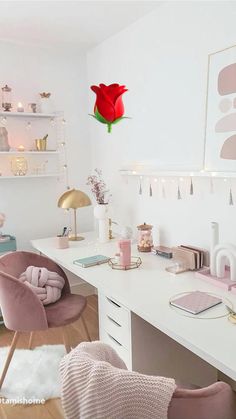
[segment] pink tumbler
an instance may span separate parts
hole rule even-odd
[[[120,258],[120,263],[122,266],[126,266],[130,265],[131,261],[131,241],[128,239],[122,239],[117,243],[119,244]]]

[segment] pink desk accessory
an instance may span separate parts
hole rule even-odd
[[[61,249],[65,249],[69,247],[69,240],[68,236],[57,236],[55,239],[55,244],[56,248]]]
[[[120,265],[125,266],[126,266],[130,265],[131,261],[131,241],[128,239],[122,239],[118,241],[120,256]]]
[[[226,266],[225,273],[225,277],[223,278],[219,278],[210,274],[210,269],[208,268],[202,270],[195,273],[196,277],[197,277],[206,281],[216,286],[232,292],[236,294],[236,281],[232,281],[230,278],[230,268]]]

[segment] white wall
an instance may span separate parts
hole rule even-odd
[[[235,24],[236,16],[236,7],[235,2],[166,2],[153,12],[92,50],[88,53],[88,76],[89,84],[109,83],[116,82],[127,85],[129,92],[124,95],[126,115],[133,118],[114,126],[112,134],[107,134],[104,126],[91,119],[90,124],[90,132],[93,157],[93,167],[103,168],[104,175],[113,195],[113,216],[117,221],[134,226],[145,221],[161,226],[163,242],[167,244],[193,243],[205,246],[209,245],[209,221],[216,221],[220,223],[222,240],[236,243],[235,234],[236,227],[235,206],[228,206],[229,184],[217,179],[214,183],[215,194],[209,194],[210,186],[208,180],[194,180],[194,196],[189,196],[189,179],[181,183],[183,199],[177,200],[177,183],[168,181],[166,187],[166,200],[161,197],[161,188],[158,183],[153,185],[153,197],[149,199],[148,192],[149,180],[145,180],[143,197],[138,196],[138,179],[130,178],[127,185],[118,172],[123,163],[136,160],[156,160],[165,166],[178,164],[192,168],[202,166],[204,142],[204,126],[208,54],[215,51],[235,44],[236,34]],[[94,95],[91,91],[89,105],[90,113],[94,102]],[[232,180],[232,187],[236,202],[236,185]]]
[[[88,169],[90,162],[90,157],[86,126],[87,118],[86,65],[85,56],[79,54],[75,51],[57,50],[0,42],[0,54],[1,58],[0,71],[0,85],[9,84],[13,89],[13,102],[21,101],[26,105],[30,102],[38,101],[38,93],[42,91],[51,91],[56,110],[61,110],[65,112],[67,136],[66,134],[70,185],[87,191],[85,183],[88,175]],[[59,183],[54,178],[22,179],[5,180],[0,178],[0,212],[6,213],[7,221],[4,228],[4,232],[16,235],[18,243],[18,248],[29,248],[29,240],[33,238],[45,237],[54,235],[61,231],[61,227],[68,222],[68,217],[63,210],[57,208],[57,198],[65,189],[65,182]],[[78,225],[81,232],[91,229],[92,217],[92,208],[85,208],[78,211]]]

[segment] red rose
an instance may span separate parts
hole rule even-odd
[[[98,86],[94,86],[96,85],[91,86],[91,90],[95,92],[97,96],[94,108],[94,117],[100,122],[104,123],[108,125],[108,132],[111,132],[111,128],[112,124],[116,123],[123,119],[124,111],[124,107],[122,99],[122,94],[126,92],[127,90],[124,85],[114,84],[107,86],[105,84],[101,84]]]

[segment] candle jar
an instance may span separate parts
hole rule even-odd
[[[145,223],[144,224],[137,226],[138,232],[138,250],[141,252],[151,252],[153,246],[153,242],[152,231],[153,226]]]
[[[10,111],[12,107],[11,98],[11,93],[12,89],[7,85],[5,85],[2,89],[2,106],[5,112],[9,112]]]
[[[23,106],[21,102],[19,102],[17,106],[17,112],[24,112],[24,110]]]
[[[11,160],[11,167],[12,173],[16,176],[25,176],[28,170],[28,166],[27,161],[24,157],[16,157]]]

